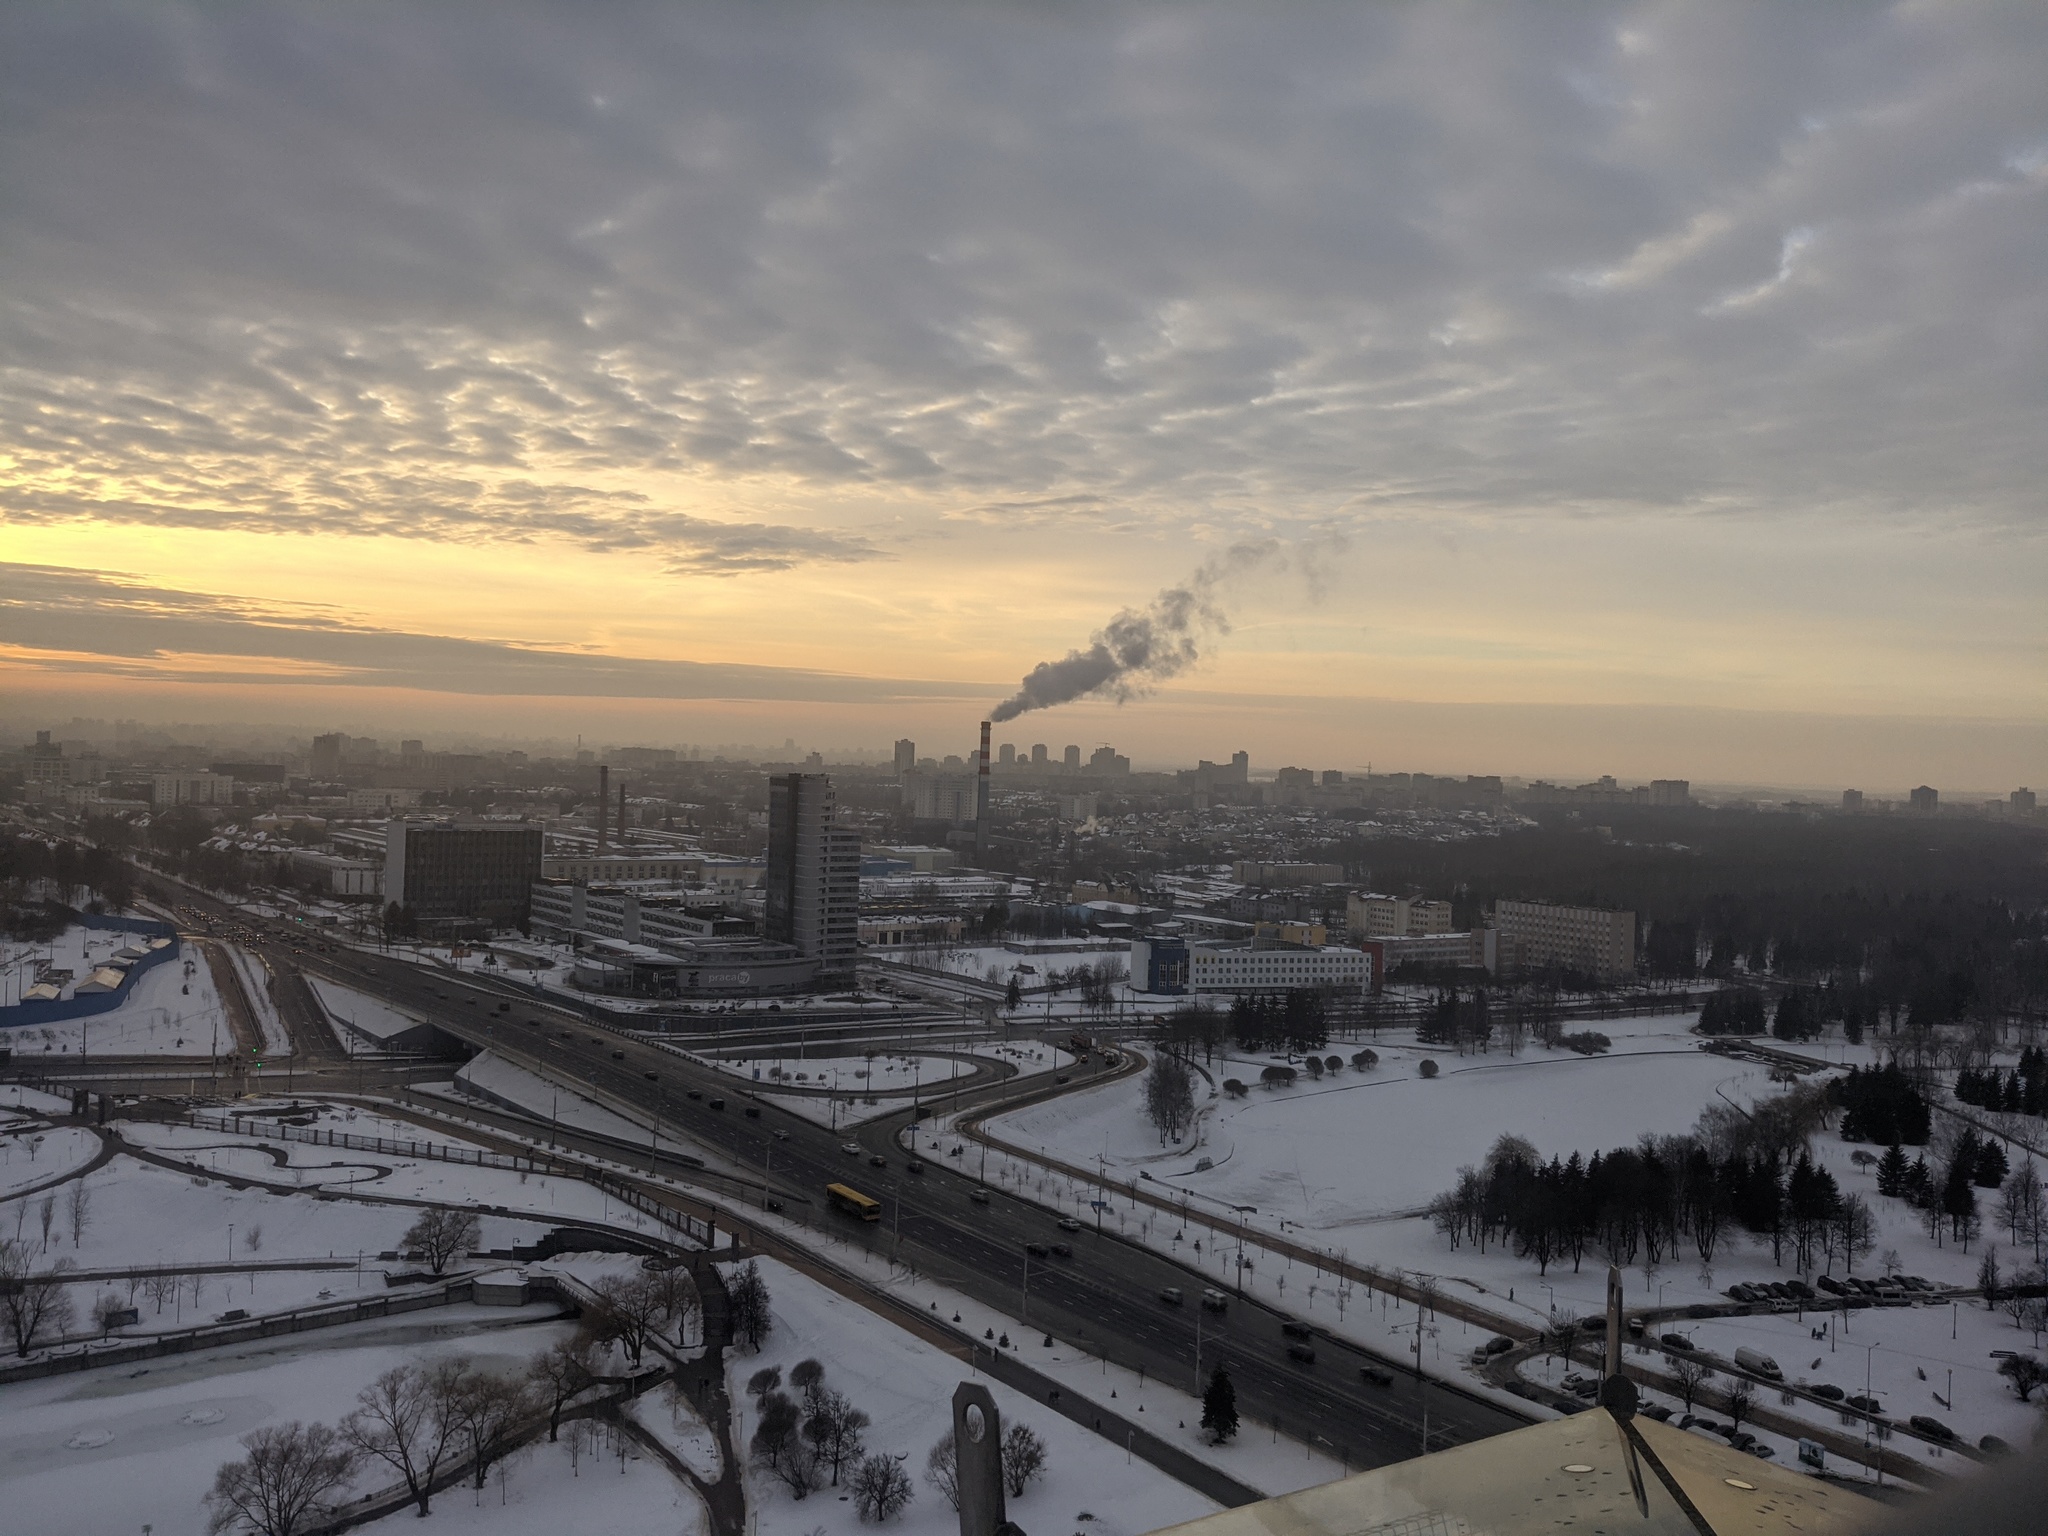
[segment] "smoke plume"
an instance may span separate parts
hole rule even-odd
[[[1143,612],[1125,608],[1092,636],[1089,648],[1070,651],[1062,660],[1042,662],[1024,677],[1017,692],[994,709],[991,721],[1004,722],[1030,711],[1099,695],[1124,703],[1188,669],[1199,659],[1201,645],[1229,631],[1228,617],[1221,604],[1221,589],[1228,581],[1265,563],[1280,547],[1277,540],[1240,543],[1204,565],[1183,584],[1162,590]]]

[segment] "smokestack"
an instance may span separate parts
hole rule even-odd
[[[627,786],[622,777],[618,790],[618,808],[617,833],[619,845],[622,851],[626,848],[628,842],[627,829]]]
[[[601,857],[606,848],[606,834],[609,805],[609,774],[608,765],[599,765],[599,791],[596,824],[596,852]]]
[[[975,832],[976,865],[985,868],[987,864],[987,820],[990,784],[990,752],[991,722],[985,719],[981,724],[978,769]]]

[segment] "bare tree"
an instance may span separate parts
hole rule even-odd
[[[597,1380],[591,1357],[593,1340],[586,1334],[572,1338],[560,1340],[533,1358],[528,1367],[528,1377],[548,1414],[550,1442],[558,1440],[561,1415],[567,1404]]]
[[[112,1328],[117,1325],[116,1320],[129,1310],[115,1293],[107,1292],[96,1299],[93,1309],[93,1318],[103,1335],[111,1332]]]
[[[960,1503],[958,1481],[957,1450],[954,1432],[949,1428],[929,1450],[923,1480],[944,1496],[952,1508],[957,1511]]]
[[[650,1279],[657,1293],[665,1326],[674,1336],[679,1348],[687,1343],[692,1323],[702,1314],[701,1300],[694,1280],[686,1267],[679,1263],[649,1273]]]
[[[423,1253],[433,1274],[440,1276],[453,1259],[475,1247],[481,1236],[481,1220],[474,1212],[432,1206],[423,1211],[401,1239],[402,1250],[409,1252],[417,1250]]]
[[[1021,1497],[1030,1481],[1042,1473],[1048,1459],[1048,1449],[1043,1439],[1026,1424],[1015,1422],[1006,1429],[1001,1447],[1001,1471],[1009,1496]]]
[[[633,1366],[638,1367],[650,1337],[656,1336],[666,1315],[661,1284],[644,1272],[628,1276],[604,1275],[591,1287],[597,1299],[587,1324],[599,1338],[620,1343]]]
[[[801,1412],[793,1399],[777,1390],[762,1401],[750,1449],[754,1461],[781,1479],[795,1498],[802,1499],[818,1486],[818,1456],[812,1444],[801,1431]]]
[[[2029,1401],[2031,1392],[2048,1380],[2048,1369],[2044,1369],[2042,1362],[2032,1355],[2011,1355],[1999,1364],[1998,1373],[2009,1381],[2023,1402]]]
[[[1159,1136],[1161,1145],[1179,1137],[1193,1119],[1194,1105],[1189,1070],[1174,1052],[1162,1045],[1155,1053],[1144,1083],[1144,1100],[1147,1117]]]
[[[262,1427],[242,1439],[246,1457],[222,1464],[204,1501],[209,1507],[208,1531],[214,1536],[233,1531],[246,1531],[258,1536],[292,1536],[325,1512],[330,1496],[347,1486],[359,1462],[358,1453],[329,1425],[294,1422]]]
[[[70,1259],[60,1260],[47,1271],[33,1271],[33,1256],[26,1241],[0,1239],[0,1313],[20,1357],[26,1358],[45,1333],[63,1334],[73,1323],[74,1309],[68,1289],[68,1276],[76,1267]]]
[[[54,1193],[46,1196],[38,1204],[37,1209],[41,1232],[41,1250],[47,1252],[56,1212],[56,1198]]]
[[[142,1290],[145,1297],[154,1303],[156,1313],[160,1315],[163,1306],[166,1302],[175,1300],[183,1282],[180,1276],[170,1273],[157,1273],[143,1277]]]
[[[1740,1429],[1741,1423],[1753,1413],[1755,1405],[1755,1391],[1749,1380],[1742,1377],[1734,1377],[1724,1397],[1724,1406],[1731,1419],[1730,1434]]]
[[[814,1358],[806,1358],[791,1368],[788,1379],[790,1386],[799,1393],[807,1411],[814,1411],[819,1407],[823,1394],[824,1367]]]
[[[860,1517],[865,1520],[884,1521],[893,1517],[913,1500],[914,1489],[908,1474],[894,1457],[885,1453],[877,1453],[864,1458],[855,1469],[850,1480],[850,1490]]]
[[[843,1393],[819,1389],[803,1426],[803,1432],[817,1450],[819,1458],[830,1466],[832,1486],[837,1487],[843,1463],[861,1456],[863,1435],[871,1423],[870,1416],[851,1402]],[[792,1384],[801,1385],[792,1371]]]
[[[345,1441],[361,1454],[383,1460],[399,1474],[422,1517],[429,1515],[432,1486],[442,1463],[459,1434],[459,1425],[451,1410],[453,1397],[466,1371],[466,1362],[457,1358],[428,1367],[402,1365],[384,1373],[357,1394],[358,1407],[341,1422],[340,1431]]]
[[[1703,1387],[1715,1378],[1716,1371],[1703,1360],[1691,1355],[1678,1355],[1671,1359],[1671,1370],[1686,1412],[1690,1414]]]
[[[74,1248],[80,1247],[89,1220],[90,1190],[82,1177],[73,1181],[69,1187],[66,1207],[71,1236]]]
[[[472,1458],[472,1487],[483,1490],[490,1470],[518,1446],[528,1425],[542,1410],[541,1396],[527,1377],[485,1371],[467,1370],[452,1386],[447,1410],[456,1423]]]

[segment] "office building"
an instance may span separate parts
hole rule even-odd
[[[1112,746],[1105,745],[1096,749],[1090,758],[1089,771],[1095,774],[1109,776],[1128,776],[1131,770],[1130,759],[1116,752]]]
[[[1495,906],[1498,967],[1506,973],[1567,967],[1606,978],[1630,976],[1635,972],[1636,929],[1634,912],[1501,899]]]
[[[1921,784],[1910,792],[1910,808],[1914,814],[1933,815],[1939,811],[1939,791],[1932,787]]]
[[[1841,808],[1845,813],[1852,814],[1860,813],[1863,809],[1864,803],[1864,796],[1862,791],[1855,789],[1848,789],[1842,792],[1841,803]]]
[[[2016,815],[2032,816],[2037,807],[2036,795],[2028,788],[2023,787],[2013,790],[2009,797],[2009,805],[2012,813]]]
[[[1343,869],[1341,865],[1323,863],[1238,860],[1232,866],[1232,877],[1240,884],[1267,887],[1313,885],[1334,883],[1343,880]]]
[[[1276,948],[1174,937],[1134,939],[1131,944],[1130,983],[1133,990],[1158,995],[1180,995],[1216,992],[1250,994],[1311,990],[1327,990],[1358,994],[1372,988],[1374,957],[1357,949]]]
[[[801,956],[818,961],[823,974],[850,974],[857,956],[860,848],[858,830],[838,822],[834,787],[827,775],[795,773],[770,778],[769,839],[766,876],[765,932],[768,940],[791,944]],[[969,779],[968,817],[972,816],[972,783]]]
[[[1063,766],[1067,772],[1076,773],[1080,771],[1081,765],[1081,750],[1079,746],[1070,744],[1063,749]]]
[[[201,805],[227,805],[233,802],[234,779],[214,773],[172,773],[153,774],[153,803],[159,807],[190,804]]]
[[[1404,966],[1432,968],[1496,968],[1496,936],[1493,929],[1458,932],[1445,931],[1414,934],[1401,934],[1358,940],[1358,947],[1373,956],[1376,986]]]
[[[1400,897],[1370,893],[1352,894],[1347,900],[1346,925],[1352,940],[1447,934],[1451,931],[1453,918],[1451,904],[1447,901]]]
[[[914,739],[897,739],[894,745],[894,772],[899,778],[914,771],[916,766],[916,746]]]
[[[1014,767],[1018,760],[1016,744],[1006,742],[1000,745],[998,753],[998,763],[1004,767]]]
[[[309,774],[312,779],[323,782],[333,782],[342,776],[344,751],[347,738],[343,733],[331,733],[315,737],[311,745],[309,764]]]
[[[542,877],[542,831],[535,825],[393,820],[386,823],[385,900],[409,911],[422,925],[475,924],[499,927],[525,927],[529,922],[531,889]]]
[[[978,774],[965,770],[964,766],[958,771],[933,773],[920,771],[905,777],[902,791],[914,819],[924,821],[942,821],[959,828],[970,825],[975,821],[979,792]]]
[[[656,882],[671,884],[694,884],[702,880],[706,863],[702,855],[656,851],[641,853],[620,853],[600,855],[553,855],[543,858],[542,879],[587,883]]]
[[[1049,766],[1049,750],[1046,743],[1037,743],[1032,746],[1030,750],[1031,763],[1034,769],[1043,770]]]

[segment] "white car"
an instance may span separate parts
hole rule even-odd
[[[854,1142],[849,1142],[841,1144],[841,1151],[849,1155],[857,1155],[861,1152],[861,1148],[859,1144]]]

